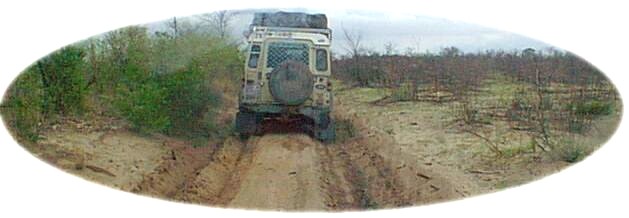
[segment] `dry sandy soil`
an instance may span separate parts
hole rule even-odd
[[[569,164],[535,154],[498,159],[489,155],[481,140],[442,123],[448,119],[447,105],[436,105],[424,102],[404,102],[385,107],[378,107],[368,104],[379,96],[360,94],[361,90],[341,90],[336,95],[335,119],[352,124],[350,137],[344,137],[334,144],[325,145],[300,132],[273,132],[243,140],[233,136],[220,141],[210,141],[207,146],[194,147],[188,142],[159,135],[140,135],[114,125],[107,128],[94,128],[95,124],[85,124],[78,121],[66,122],[59,127],[49,129],[38,144],[28,148],[37,155],[63,169],[88,179],[127,191],[167,199],[213,206],[256,209],[297,211],[310,210],[354,210],[399,207],[438,202],[483,193],[523,183],[559,170]],[[225,112],[227,117],[233,115],[234,109]]]

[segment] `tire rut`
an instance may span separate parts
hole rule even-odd
[[[227,139],[211,158],[210,163],[196,172],[195,177],[190,179],[187,186],[182,189],[177,197],[178,200],[206,205],[225,206],[230,202],[235,190],[239,189],[240,179],[247,171],[247,166],[251,161],[252,150],[255,145],[251,139],[244,143],[239,140],[232,137]]]
[[[204,150],[183,150],[173,149],[170,159],[166,160],[154,173],[146,177],[138,187],[137,192],[199,204],[226,207],[241,207],[267,209],[306,210],[358,210],[409,206],[417,200],[420,193],[409,194],[407,188],[415,189],[412,185],[421,183],[401,181],[399,169],[392,166],[392,161],[379,154],[381,146],[360,137],[352,139],[341,144],[324,145],[301,133],[291,135],[270,135],[251,138],[244,143],[232,136],[221,144]]]
[[[257,143],[258,148],[254,152],[251,167],[245,177],[243,177],[237,194],[230,202],[229,207],[241,207],[278,210],[319,210],[326,209],[325,200],[325,191],[321,186],[319,179],[323,174],[319,165],[320,161],[315,148],[321,145],[304,134],[292,134],[268,134],[262,137]]]
[[[234,169],[228,179],[226,179],[224,184],[218,195],[218,198],[213,202],[208,202],[208,203],[217,205],[222,206],[228,206],[229,204],[234,198],[238,193],[242,180],[246,175],[249,169],[254,158],[254,150],[259,147],[257,143],[261,140],[258,136],[253,139],[249,139],[243,146],[235,164]]]
[[[359,208],[371,209],[408,206],[412,204],[407,197],[404,196],[402,191],[407,189],[401,181],[398,174],[393,168],[389,162],[382,156],[375,151],[369,148],[365,141],[359,139],[340,147],[341,152],[339,153],[342,158],[346,160],[347,178],[354,187],[353,195],[359,200]]]
[[[320,145],[322,146],[317,146],[317,152],[319,156],[319,164],[322,175],[319,179],[320,186],[326,195],[325,202],[327,209],[332,210],[341,210],[345,209],[358,208],[358,205],[355,205],[351,195],[352,192],[355,188],[345,180],[346,167],[343,167],[349,163],[334,155],[338,153],[337,149],[331,146]]]
[[[305,208],[307,200],[307,198],[306,200],[307,194],[305,189],[298,188],[294,194],[293,197],[294,201],[293,208],[299,209],[300,208]],[[299,173],[295,173],[295,178],[297,185],[297,187],[305,187],[307,182],[303,175]],[[298,165],[298,171],[303,171],[304,168],[303,165]]]
[[[162,162],[152,173],[143,176],[142,181],[133,188],[132,192],[146,194],[157,197],[179,199],[178,197],[183,189],[184,191],[191,181],[195,178],[199,171],[206,167],[210,162],[211,157],[216,153],[219,148],[220,143],[216,146],[211,146],[196,148],[190,146],[180,141],[170,140],[164,140],[162,145],[168,148],[169,151],[167,155],[164,155]]]

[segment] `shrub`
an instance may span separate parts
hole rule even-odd
[[[608,115],[613,112],[613,102],[605,102],[598,100],[591,100],[589,101],[584,101],[574,102],[567,105],[567,109],[573,112],[579,116],[595,116]]]
[[[476,105],[474,105],[474,102],[470,102],[469,100],[464,100],[457,104],[454,108],[454,114],[457,119],[462,121],[467,124],[484,123],[490,123],[490,121],[488,120],[483,120],[481,116],[480,112]]]
[[[161,85],[164,89],[166,97],[166,114],[171,123],[165,131],[170,135],[199,136],[208,136],[208,132],[213,126],[212,112],[209,107],[217,107],[219,103],[216,95],[209,87],[206,76],[199,68],[193,66],[176,73],[162,75],[159,79]]]
[[[13,129],[18,140],[26,140],[32,142],[37,141],[39,133],[38,126],[43,116],[42,109],[42,86],[40,76],[37,72],[34,67],[30,67],[17,78],[9,89],[2,103],[2,108],[1,112],[5,122],[9,128]]]
[[[574,133],[582,133],[587,130],[590,124],[587,119],[583,118],[584,117],[578,118],[580,117],[576,117],[571,119],[570,119],[567,121],[568,131]]]
[[[166,130],[170,126],[170,121],[167,112],[167,94],[165,89],[161,88],[156,81],[151,81],[138,85],[137,89],[131,90],[124,88],[118,88],[118,96],[115,101],[114,105],[122,117],[129,121],[134,129],[144,133],[159,132]]]
[[[160,132],[175,136],[196,137],[200,136],[207,137],[210,129],[214,128],[211,108],[218,106],[219,102],[216,95],[208,84],[207,75],[192,65],[188,68],[175,73],[155,75],[145,82],[134,85],[136,89],[124,88],[119,88],[118,95],[115,105],[120,115],[131,123],[134,129],[146,133]]]
[[[401,84],[400,85],[400,86],[396,88],[395,89],[393,93],[393,99],[396,101],[410,101],[415,100],[415,86],[410,82],[405,82]]]
[[[573,140],[567,139],[562,140],[556,145],[554,150],[552,150],[551,155],[553,159],[563,161],[570,163],[574,163],[580,161],[586,157],[591,151],[584,145]]]
[[[86,93],[86,82],[84,68],[84,59],[85,53],[82,48],[74,46],[67,46],[58,51],[53,53],[37,62],[37,69],[41,75],[41,79],[43,87],[43,108],[47,115],[53,114],[66,115],[73,113],[79,113],[83,111],[84,105],[84,100]]]
[[[589,129],[591,120],[599,116],[609,115],[613,113],[613,108],[614,106],[612,102],[606,102],[599,100],[592,100],[586,101],[580,100],[582,101],[575,101],[566,105],[565,110],[569,111],[569,116],[566,120],[568,129],[571,132],[577,133],[581,133]]]
[[[586,152],[580,147],[572,146],[568,148],[570,149],[566,149],[563,154],[563,160],[570,163],[574,163],[579,161],[583,159],[586,155]]]

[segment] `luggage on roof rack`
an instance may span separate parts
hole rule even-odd
[[[250,26],[280,27],[295,28],[327,29],[327,19],[326,15],[322,14],[309,14],[298,12],[282,12],[268,13],[265,12],[261,13],[255,13],[252,22]]]

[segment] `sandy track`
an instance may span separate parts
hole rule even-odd
[[[404,158],[393,161],[385,159],[377,145],[370,144],[364,139],[358,139],[342,144],[324,145],[304,134],[290,133],[288,134],[270,134],[251,138],[245,143],[231,137],[216,151],[207,165],[194,173],[194,175],[176,195],[175,199],[207,205],[270,210],[348,210],[383,208],[406,206],[422,202],[456,197],[455,190],[436,173],[417,166],[411,166],[411,162]]]
[[[62,142],[69,155],[63,155],[55,161],[59,164],[67,160],[81,163],[86,166],[95,166],[96,171],[92,168],[72,170],[81,175],[125,190],[156,197],[213,206],[270,210],[302,211],[307,210],[355,210],[398,207],[462,197],[461,192],[435,170],[425,167],[417,158],[401,152],[391,139],[381,135],[369,134],[370,129],[362,126],[359,120],[354,120],[358,127],[358,136],[335,144],[325,145],[302,133],[273,133],[252,137],[245,141],[232,137],[200,147],[192,147],[184,141],[162,136],[154,136],[146,139],[126,131],[111,131],[86,134],[64,133],[48,139],[49,143],[59,147]],[[71,148],[74,146],[82,147],[85,158],[73,158],[80,154]],[[93,146],[84,148],[86,144]]]
[[[322,210],[327,208],[327,199],[334,198],[327,194],[326,186],[332,183],[325,183],[321,181],[330,181],[330,176],[322,170],[317,149],[321,149],[324,145],[312,140],[309,136],[302,134],[292,134],[286,135],[274,134],[257,137],[253,137],[244,143],[232,138],[228,139],[220,150],[215,154],[213,160],[204,169],[200,170],[190,185],[178,195],[181,200],[210,205],[243,208],[251,208],[271,210]]]
[[[62,123],[60,128],[50,128],[40,142],[27,148],[40,157],[70,172],[123,190],[162,198],[211,206],[254,209],[299,211],[310,210],[357,210],[400,207],[440,202],[495,190],[497,184],[517,184],[565,167],[566,163],[542,163],[522,161],[519,166],[498,162],[491,165],[466,162],[475,161],[468,147],[478,143],[467,135],[453,133],[444,126],[434,125],[446,118],[429,110],[417,110],[417,108],[431,106],[420,103],[401,103],[388,107],[374,108],[369,104],[354,99],[356,95],[340,96],[335,101],[334,119],[339,123],[350,123],[340,127],[350,129],[353,134],[348,134],[335,144],[325,145],[302,133],[295,133],[290,126],[276,125],[273,131],[244,141],[232,136],[211,141],[206,146],[194,147],[186,140],[157,135],[139,135],[123,128],[92,128],[76,122]],[[235,110],[227,110],[220,118],[222,124],[229,124]],[[471,173],[477,169],[495,173]]]
[[[281,210],[311,210],[324,208],[324,198],[318,179],[323,176],[319,167],[315,150],[315,146],[321,146],[307,136],[302,134],[292,135],[279,135],[273,134],[254,139],[258,141],[250,149],[254,150],[255,154],[246,172],[240,171],[241,176],[238,191],[229,204],[230,207],[242,207]]]

